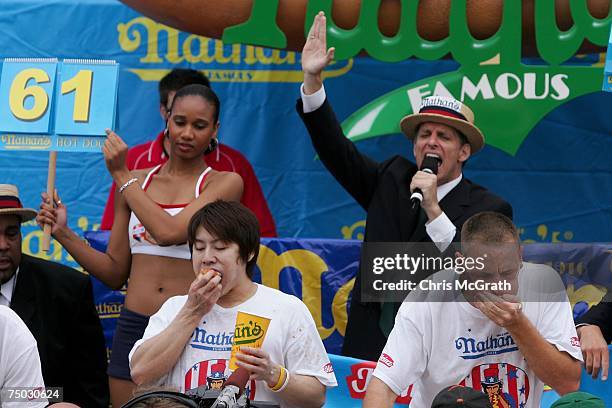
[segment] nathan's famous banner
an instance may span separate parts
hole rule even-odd
[[[296,296],[304,301],[313,317],[328,353],[340,354],[345,332],[350,296],[359,263],[361,243],[355,240],[305,239],[268,239],[262,239],[254,280],[268,286]],[[550,265],[559,272],[566,286],[568,295],[576,317],[583,314],[591,306],[598,303],[612,284],[612,244],[534,244],[524,246],[524,260]],[[108,347],[110,347],[115,324],[123,303],[124,292],[110,290],[94,278],[95,301],[104,326]],[[86,237],[94,248],[105,250],[109,236],[109,232],[87,232]]]
[[[326,91],[346,131],[362,152],[379,161],[396,154],[412,157],[410,142],[397,130],[400,117],[413,111],[423,97],[432,94],[452,94],[474,108],[477,124],[484,129],[488,145],[467,163],[464,175],[507,199],[514,206],[514,218],[525,242],[606,242],[612,239],[612,198],[612,116],[608,113],[612,95],[601,91],[604,55],[575,55],[583,39],[598,44],[608,41],[609,19],[597,20],[580,7],[571,7],[576,24],[567,34],[553,28],[547,6],[538,6],[536,29],[540,31],[535,58],[521,61],[519,19],[515,18],[518,2],[506,2],[501,28],[488,42],[472,39],[456,16],[449,39],[429,43],[416,41],[409,32],[396,44],[378,36],[362,43],[372,57],[358,57],[354,42],[344,41],[342,35],[355,39],[366,38],[373,28],[365,25],[352,36],[334,26],[330,38],[340,59],[326,70]],[[157,81],[174,67],[189,67],[206,72],[221,100],[220,141],[240,150],[251,162],[264,191],[281,237],[347,239],[362,239],[366,214],[318,162],[309,138],[294,108],[302,78],[299,53],[238,44],[229,44],[179,31],[149,19],[115,0],[82,1],[4,0],[0,9],[0,58],[114,59],[119,65],[118,132],[130,146],[150,140],[164,127],[158,107]],[[69,223],[77,232],[97,229],[111,182],[100,153],[58,153],[56,185],[69,212]],[[0,151],[1,182],[18,184],[25,205],[37,208],[46,185],[47,154],[29,145],[28,139],[0,134],[1,141],[13,151]],[[54,242],[49,256],[40,250],[40,233],[32,222],[24,227],[24,252],[77,266],[68,254]],[[377,55],[375,41],[387,46]],[[394,57],[393,48],[406,50]],[[406,59],[411,55],[429,60]]]

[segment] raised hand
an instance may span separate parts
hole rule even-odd
[[[36,222],[42,230],[46,224],[51,226],[51,235],[55,234],[59,230],[67,227],[67,210],[64,204],[62,203],[56,190],[55,189],[53,201],[46,192],[41,193],[42,200],[39,211],[36,217]]]
[[[304,73],[304,82],[305,90],[307,94],[315,92],[319,88],[322,82],[321,75],[323,69],[333,60],[335,48],[327,49],[326,32],[326,18],[324,12],[319,12],[315,17],[302,52],[302,69]]]
[[[107,137],[102,150],[103,150],[106,166],[114,180],[118,185],[122,185],[126,181],[129,176],[129,171],[126,164],[128,148],[127,144],[114,132],[108,128],[106,131]]]

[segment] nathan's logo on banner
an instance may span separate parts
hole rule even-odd
[[[346,382],[351,398],[356,399],[364,399],[367,387],[371,379],[372,374],[376,366],[375,362],[365,361],[361,363],[351,365],[350,369],[351,375],[346,377]],[[412,399],[411,396],[413,386],[411,384],[406,390],[402,392],[395,402],[397,404],[401,404],[408,405]]]
[[[603,47],[607,42],[612,12],[603,20],[592,18],[586,6],[571,8],[574,28],[561,33],[556,25],[553,3],[539,0],[535,4],[535,36],[538,53],[542,59],[532,66],[521,62],[521,2],[504,2],[502,24],[494,35],[484,40],[475,40],[467,29],[465,2],[453,2],[450,15],[451,32],[447,38],[425,45],[423,41],[400,29],[396,41],[406,41],[407,49],[393,49],[381,42],[365,42],[369,54],[386,61],[398,61],[411,56],[431,60],[450,54],[462,66],[456,71],[436,76],[402,87],[375,100],[350,116],[343,124],[347,136],[354,141],[400,132],[399,121],[405,115],[417,112],[422,99],[431,95],[451,96],[466,103],[474,111],[476,125],[484,132],[486,143],[514,156],[533,127],[550,112],[564,103],[580,96],[600,90],[603,72],[601,61],[575,58],[571,64],[561,65],[572,57],[584,40]],[[348,44],[348,36],[330,29],[327,36],[331,45],[336,45],[336,58],[352,55],[354,44]],[[370,31],[373,27],[365,26],[351,36],[353,40]]]
[[[42,150],[46,151],[50,149],[52,142],[51,136],[33,137],[29,135],[13,134],[2,134],[0,137],[0,142],[4,147],[5,150]]]
[[[194,69],[201,69],[212,82],[302,82],[303,76],[298,52],[275,50],[237,44],[225,45],[221,41],[184,33],[144,17],[138,17],[117,25],[118,43],[123,51],[142,55],[138,61],[145,66],[128,69],[145,81],[158,81],[171,70],[168,66],[185,62],[190,63]],[[330,70],[325,73],[325,77],[335,77],[347,73],[353,66],[352,60],[334,64]]]
[[[118,303],[114,302],[110,303],[102,302],[104,303],[99,303],[95,305],[97,313],[101,319],[110,318],[118,318],[120,313],[123,306],[122,303]]]

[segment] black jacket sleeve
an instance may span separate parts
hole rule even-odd
[[[609,290],[605,297],[602,299],[600,303],[594,306],[585,314],[576,320],[576,324],[591,324],[599,326],[606,341],[608,343],[612,342],[612,292]]]
[[[310,135],[314,147],[321,161],[333,176],[358,203],[363,208],[367,210],[376,186],[380,167],[379,163],[360,153],[354,144],[345,136],[332,108],[327,99],[321,107],[312,112],[304,113],[301,99],[297,101],[296,109],[303,121]]]

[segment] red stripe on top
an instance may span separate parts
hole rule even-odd
[[[161,208],[166,209],[183,208],[187,206],[189,204],[165,204],[157,203]]]
[[[431,113],[463,120],[465,121],[466,119],[463,115],[457,112],[440,109],[432,108],[425,108],[420,111],[420,113]]]
[[[23,207],[19,199],[7,198],[0,198],[0,208],[23,208]]]

